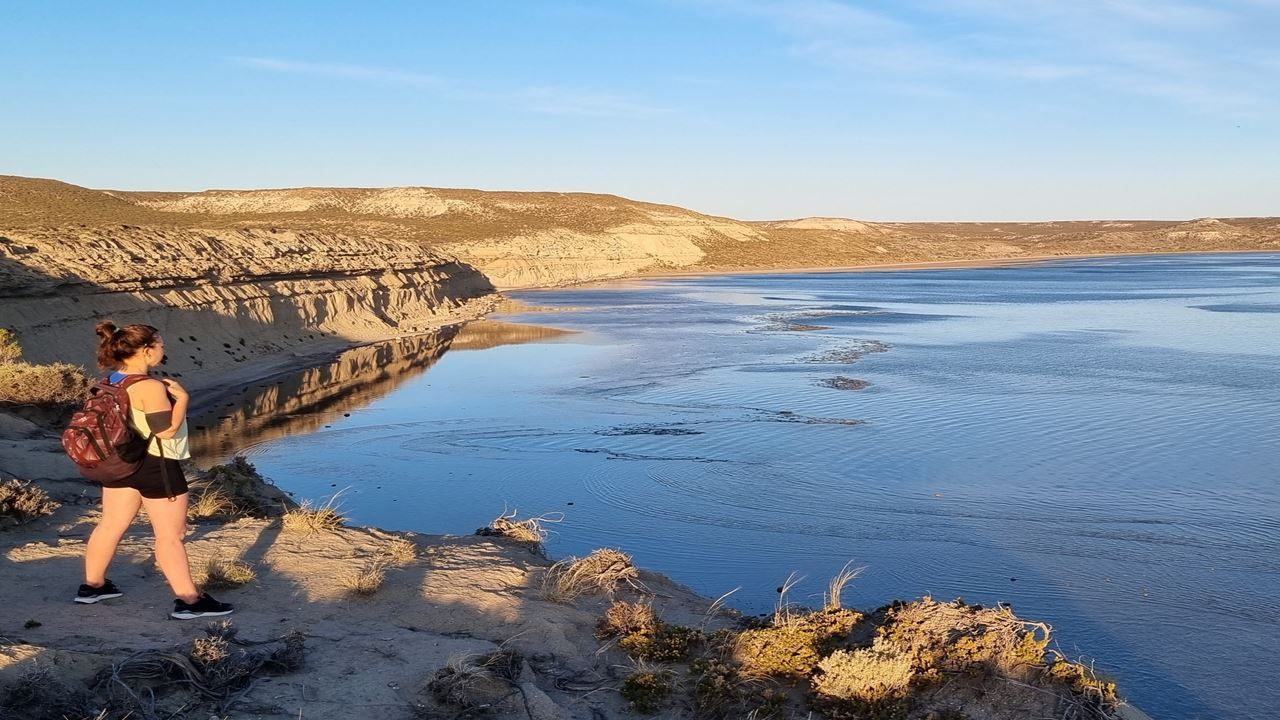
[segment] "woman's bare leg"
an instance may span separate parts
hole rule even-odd
[[[138,491],[132,488],[104,488],[102,490],[102,504],[100,520],[88,539],[85,555],[85,583],[93,587],[101,587],[105,581],[106,572],[121,539],[138,513],[142,499]]]
[[[194,603],[200,596],[192,578],[187,554],[183,542],[186,530],[188,494],[184,493],[172,500],[165,498],[151,499],[142,497],[142,503],[150,520],[155,536],[155,552],[157,563],[176,597],[188,603]]]

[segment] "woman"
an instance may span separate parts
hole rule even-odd
[[[106,320],[95,327],[99,340],[97,358],[100,368],[116,370],[108,377],[111,384],[119,384],[132,376],[144,376],[125,387],[130,401],[130,422],[141,435],[151,439],[139,470],[124,480],[103,484],[101,518],[88,540],[85,558],[85,583],[81,585],[74,602],[94,603],[124,594],[105,576],[120,540],[144,506],[155,535],[155,559],[176,597],[171,618],[185,619],[231,614],[233,607],[199,591],[193,581],[183,540],[186,530],[188,486],[179,461],[189,458],[186,418],[189,395],[175,380],[146,378],[150,369],[160,365],[164,357],[164,343],[156,328],[138,323],[121,328]]]

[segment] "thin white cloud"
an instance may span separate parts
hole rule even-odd
[[[641,104],[619,96],[578,91],[554,87],[531,87],[514,93],[513,97],[529,110],[548,114],[605,117],[628,116],[649,116],[670,113],[669,109]]]
[[[446,82],[437,76],[432,75],[371,66],[331,63],[305,62],[263,57],[234,57],[233,61],[245,66],[276,72],[300,74],[332,78],[369,81],[403,85],[420,88],[439,88]]]
[[[1277,0],[1072,0],[907,0],[880,13],[838,0],[691,0],[697,7],[768,20],[780,34],[791,39],[791,52],[814,63],[853,73],[882,86],[918,89],[930,85],[942,93],[994,83],[1072,84],[1076,88],[1155,98],[1207,112],[1258,113],[1276,109],[1280,86],[1271,55],[1252,32],[1260,20],[1276,21]]]
[[[552,86],[542,86],[511,90],[489,90],[464,87],[461,83],[439,76],[376,66],[299,61],[266,57],[233,57],[232,61],[240,65],[270,72],[296,74],[344,80],[398,85],[447,94],[457,98],[512,106],[536,113],[588,117],[619,117],[650,116],[669,113],[669,109],[653,106],[621,96]]]

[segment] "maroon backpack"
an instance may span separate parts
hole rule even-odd
[[[126,389],[136,382],[147,379],[148,375],[129,375],[118,384],[111,384],[108,379],[102,379],[89,389],[89,396],[81,408],[73,414],[69,424],[62,434],[62,444],[67,454],[86,478],[99,483],[123,480],[138,471],[151,438],[140,435],[130,424],[130,399]]]

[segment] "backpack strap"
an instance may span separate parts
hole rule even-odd
[[[131,407],[131,399],[126,390],[131,386],[139,382],[150,379],[155,379],[146,374],[131,374],[123,378],[117,383],[110,383],[110,376],[105,377],[101,382],[102,385],[124,391],[123,396],[123,408],[127,413]]]
[[[163,439],[155,437],[154,432],[150,437],[155,439],[159,452],[162,482],[166,494],[170,502],[177,501],[173,492],[167,469],[167,462],[164,455]]]

